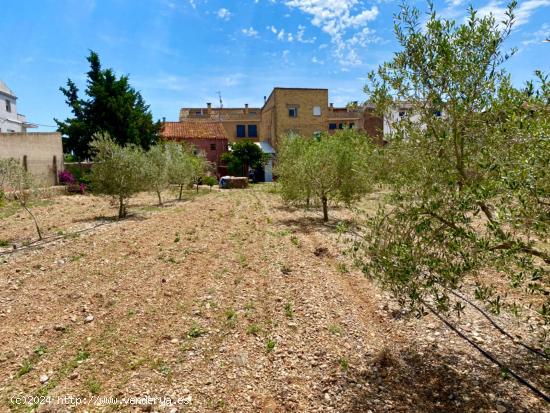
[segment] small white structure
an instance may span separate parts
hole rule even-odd
[[[27,122],[25,116],[17,113],[16,104],[17,97],[14,94],[2,80],[0,80],[0,133],[25,133],[28,128],[35,128],[38,126]]]
[[[254,143],[261,148],[262,152],[268,154],[269,158],[268,162],[264,165],[264,182],[273,182],[273,159],[276,153],[273,147],[266,141],[263,141]]]
[[[420,115],[414,112],[413,105],[409,102],[396,102],[389,110],[387,114],[384,117],[383,128],[383,132],[385,136],[390,135],[395,132],[396,126],[399,122],[405,119],[411,122],[416,123],[420,123]],[[443,116],[441,111],[434,111],[434,116],[439,117]],[[425,124],[421,126],[425,129]]]

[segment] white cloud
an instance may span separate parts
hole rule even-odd
[[[532,33],[529,33],[529,39],[522,42],[523,46],[528,46],[534,44],[543,43],[546,39],[550,38],[550,24],[544,22],[540,29]]]
[[[298,26],[298,30],[296,34],[296,40],[301,43],[314,43],[316,39],[316,37],[313,37],[309,39],[304,38],[306,26],[300,25]]]
[[[515,26],[518,27],[528,22],[531,16],[537,8],[550,6],[550,0],[526,0],[528,1],[521,2],[514,12],[516,19]],[[505,17],[506,5],[503,1],[495,0],[491,0],[488,4],[478,10],[479,16],[485,16],[491,14],[494,16],[497,21],[502,21]]]
[[[241,32],[245,35],[249,37],[257,37],[258,35],[258,31],[256,31],[252,26],[247,29],[246,28],[241,30]]]
[[[366,42],[359,42],[358,39],[350,41],[354,36],[349,37],[348,32],[354,30],[366,28],[368,23],[376,18],[379,13],[378,6],[373,6],[368,9],[359,10],[362,6],[362,1],[358,0],[285,0],[285,3],[288,7],[298,9],[304,13],[311,16],[311,22],[314,26],[318,27],[330,36],[332,41],[336,45],[334,53],[342,65],[357,65],[362,63],[354,47],[361,46]]]
[[[296,41],[302,43],[313,43],[316,41],[316,37],[308,38],[304,38],[305,30],[305,26],[299,24],[296,34],[293,33],[282,28],[279,31],[275,26],[271,25],[266,27],[266,29],[277,35],[277,39],[280,41],[286,41],[291,42]]]
[[[229,20],[232,14],[228,9],[224,8],[220,8],[216,13],[219,18],[223,20]]]
[[[314,56],[311,60],[312,63],[317,64],[323,65],[324,63],[324,61],[317,59],[318,58]]]

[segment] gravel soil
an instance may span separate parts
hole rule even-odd
[[[143,411],[171,412],[547,412],[549,406],[500,371],[431,315],[420,320],[402,315],[390,298],[353,266],[334,224],[350,215],[349,211],[334,209],[329,225],[322,225],[319,212],[284,207],[277,196],[261,185],[245,190],[205,191],[161,208],[154,206],[154,197],[145,194],[132,201],[133,216],[121,221],[111,219],[115,211],[107,199],[90,196],[57,196],[33,207],[48,235],[47,243],[32,244],[33,225],[23,210],[16,211],[0,220],[0,238],[9,241],[0,258],[0,412],[85,412]],[[539,386],[544,389],[548,362],[528,358],[517,345],[498,334],[483,318],[472,313],[462,328],[478,342],[508,360],[523,360]],[[498,321],[513,331],[515,323],[504,316]]]

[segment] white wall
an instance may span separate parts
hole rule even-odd
[[[395,132],[395,125],[403,119],[408,119],[413,122],[419,122],[421,117],[417,114],[411,114],[411,107],[394,107],[389,110],[389,113],[384,116],[383,129],[384,135],[389,135]],[[400,116],[400,112],[405,112],[405,115],[402,117]]]

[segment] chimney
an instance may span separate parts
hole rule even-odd
[[[162,123],[166,123],[166,117],[163,117],[162,119]]]
[[[331,101],[330,106],[330,111],[333,111],[334,107],[334,105]]]
[[[207,114],[210,115],[211,111],[211,106],[212,106],[211,102],[207,102]]]
[[[266,102],[267,101],[267,97],[265,95],[264,98],[264,106]]]
[[[244,110],[244,114],[246,115],[248,114],[248,110],[249,106],[247,102],[244,106],[245,107]]]

